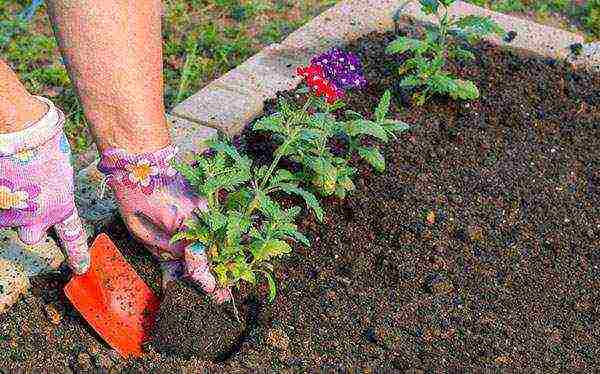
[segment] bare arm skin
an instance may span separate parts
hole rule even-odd
[[[20,82],[15,74],[6,63],[0,60],[0,133],[9,133],[21,130],[31,123],[36,121],[42,117],[48,109],[46,104],[42,103],[27,92],[25,88]]]
[[[48,9],[67,69],[83,106],[85,114],[91,125],[92,133],[100,150],[110,147],[120,147],[132,153],[150,152],[162,148],[170,143],[166,119],[164,114],[162,69],[161,4],[160,0],[48,0]]]

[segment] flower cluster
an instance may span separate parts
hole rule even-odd
[[[307,67],[299,67],[297,70],[297,74],[305,79],[309,87],[314,90],[317,96],[324,96],[329,104],[334,103],[339,98],[343,96],[343,92],[337,88],[337,86],[325,78],[323,69],[319,66],[311,65]]]
[[[363,71],[361,63],[357,56],[351,53],[335,48],[329,51],[313,58],[310,65],[319,66],[322,68],[327,79],[342,90],[357,88],[364,88],[367,84]]]
[[[358,58],[352,53],[333,48],[327,52],[313,58],[310,65],[306,67],[298,67],[297,74],[306,79],[308,86],[316,92],[317,96],[324,96],[328,103],[332,103],[339,98],[343,96],[345,90],[355,88],[362,88],[366,86],[366,80],[364,76],[362,66]]]

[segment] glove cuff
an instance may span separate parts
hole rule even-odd
[[[170,165],[177,153],[177,146],[170,145],[154,152],[135,154],[131,154],[120,148],[109,148],[103,151],[101,157],[100,161],[97,167],[100,172],[111,178],[112,182],[117,181],[129,188],[141,190],[145,194],[151,194],[155,188],[170,184],[179,173]]]
[[[0,157],[4,157],[14,155],[30,149],[37,148],[44,144],[54,137],[63,128],[65,120],[64,114],[58,109],[54,105],[49,99],[39,96],[34,97],[48,105],[48,111],[41,119],[22,130],[12,133],[0,134]]]

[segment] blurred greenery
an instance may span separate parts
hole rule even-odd
[[[165,97],[166,107],[170,109],[213,80],[241,63],[266,45],[280,41],[322,11],[335,4],[339,0],[164,0],[165,12],[163,26]],[[85,118],[62,62],[43,3],[28,22],[18,17],[32,4],[28,0],[0,0],[0,57],[14,69],[31,92],[49,97],[63,109],[67,116],[66,130],[74,152],[79,153],[89,148],[91,144]],[[600,38],[600,0],[583,1],[557,0],[471,0],[472,3],[498,10],[534,18],[538,21],[586,33],[589,39]]]

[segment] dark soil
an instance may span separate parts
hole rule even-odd
[[[182,357],[187,359],[194,357],[219,361],[224,361],[230,357],[232,353],[237,350],[243,338],[245,323],[243,317],[236,317],[230,303],[220,306],[213,302],[192,285],[184,281],[169,282],[166,287],[154,330],[152,334],[152,345],[159,354]]]
[[[361,55],[370,84],[365,91],[348,94],[348,108],[369,115],[386,88],[394,88],[392,116],[414,125],[414,129],[383,148],[388,165],[384,174],[374,173],[360,161],[356,192],[345,200],[325,199],[326,223],[319,224],[308,214],[300,221],[301,228],[313,242],[310,248],[297,246],[292,256],[277,267],[278,297],[272,305],[264,303],[267,291],[264,285],[255,290],[243,288],[235,293],[243,315],[250,318],[240,342],[222,362],[162,355],[151,349],[141,361],[123,362],[109,354],[56,290],[65,280],[41,283],[7,315],[0,317],[0,360],[24,368],[62,364],[75,368],[89,356],[91,366],[109,358],[111,368],[146,370],[194,370],[203,367],[225,370],[252,368],[361,367],[446,371],[474,369],[532,371],[594,371],[600,365],[600,76],[573,70],[563,62],[500,49],[484,43],[474,48],[478,59],[470,64],[452,63],[449,68],[458,75],[475,81],[483,96],[476,102],[457,102],[438,97],[420,108],[410,105],[410,93],[398,89],[397,65],[406,57],[386,55],[383,50],[393,34],[366,36],[348,47]],[[126,234],[121,224],[114,225],[110,233],[134,265],[155,288],[158,283],[155,264]],[[54,327],[40,310],[48,303],[55,303],[65,310],[63,322]],[[252,135],[246,139],[247,148],[264,157],[270,148],[267,137]],[[206,333],[213,334],[232,324],[230,318]],[[197,307],[196,319],[206,315],[209,306]],[[177,307],[190,311],[198,300],[190,296],[190,304]],[[181,289],[173,298],[178,301],[191,290]],[[287,97],[303,101],[288,92]]]

